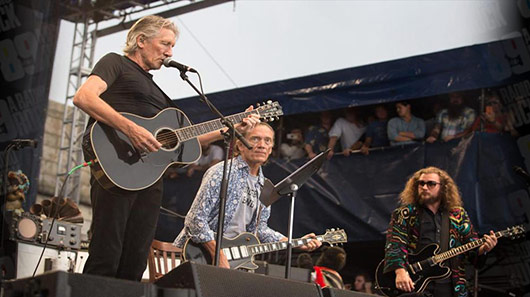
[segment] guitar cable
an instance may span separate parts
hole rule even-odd
[[[60,211],[65,204],[61,205],[59,205],[56,209],[55,214],[52,214],[52,219],[49,230],[46,237],[43,248],[36,266],[34,271],[31,277],[35,277],[35,275],[42,260],[43,255],[47,247],[49,239],[49,235],[50,235],[53,229],[54,223]],[[67,183],[69,177],[76,171],[81,168],[86,167],[91,165],[96,161],[94,160],[90,160],[74,167],[68,172],[59,192],[58,198],[59,197],[63,197],[64,193],[65,186]]]

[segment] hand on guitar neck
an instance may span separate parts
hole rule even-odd
[[[322,244],[322,242],[318,240],[316,235],[313,233],[309,233],[302,237],[304,239],[309,238],[313,238],[313,240],[312,240],[307,243],[303,245],[297,248],[303,251],[310,252],[315,250],[319,248]],[[283,237],[281,241],[287,241],[287,237]]]
[[[483,238],[484,239],[484,243],[480,246],[479,251],[479,255],[482,255],[490,251],[496,246],[497,242],[497,238],[494,231],[492,230],[490,230],[490,234],[485,234]]]
[[[235,127],[239,132],[243,134],[251,130],[256,124],[260,122],[260,118],[258,114],[251,113],[248,117],[247,117],[243,119],[241,123],[236,124]],[[245,112],[253,111],[252,110],[254,109],[252,105],[245,110]]]
[[[240,123],[233,124],[234,126],[241,134],[245,134],[245,133],[253,128],[256,124],[260,122],[260,115],[253,113],[242,119]],[[222,139],[222,133],[226,132],[229,129],[225,127],[222,129],[210,132],[206,134],[199,136],[198,139],[201,144],[211,143],[216,141]],[[251,104],[244,112],[249,112],[255,109],[253,107]]]

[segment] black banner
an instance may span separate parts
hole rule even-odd
[[[59,13],[55,1],[24,1],[0,0],[0,80],[1,84],[0,107],[0,147],[3,151],[14,138],[33,139],[38,141],[39,145],[36,149],[30,148],[25,148],[12,153],[9,160],[9,170],[15,171],[20,170],[27,175],[31,182],[30,190],[23,205],[26,210],[34,201],[37,193],[40,157],[42,152],[42,142],[54,56],[59,26]],[[6,165],[2,155],[0,168],[4,169]]]

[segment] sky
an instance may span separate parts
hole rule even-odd
[[[173,59],[196,69],[200,72],[206,94],[231,89],[386,61],[492,41],[510,36],[514,30],[510,27],[511,16],[504,7],[510,0],[338,0],[236,0],[172,18],[181,32],[173,51]],[[53,70],[50,98],[60,102],[65,101],[74,24],[62,20]],[[164,68],[152,72],[155,80],[170,98],[177,99],[195,95],[194,91],[180,78],[178,70]],[[123,31],[97,39],[94,62],[109,52],[122,53],[127,31]],[[99,24],[99,29],[114,25],[116,21],[106,21]],[[197,77],[190,73],[190,78],[194,83],[198,83]],[[161,8],[165,10],[179,6],[175,4]]]

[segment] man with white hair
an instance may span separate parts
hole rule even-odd
[[[124,133],[139,152],[149,153],[159,150],[162,146],[149,131],[123,116],[118,112],[128,112],[144,117],[152,117],[165,108],[175,106],[169,97],[155,84],[149,71],[160,69],[165,59],[172,56],[172,50],[178,35],[178,29],[170,20],[157,16],[150,15],[142,18],[135,23],[128,32],[124,55],[110,53],[101,58],[94,67],[90,75],[77,92],[74,98],[74,104],[90,115],[89,126],[98,121]],[[84,273],[94,274],[132,280],[140,280],[145,269],[150,245],[154,237],[162,195],[162,180],[158,181],[148,188],[136,191],[119,190],[110,192],[100,185],[92,175],[91,180],[91,200],[93,211],[89,257],[84,268]],[[199,142],[208,143],[222,138],[218,130],[199,136]],[[244,131],[254,126],[260,120],[255,116],[249,116],[237,128]],[[83,140],[84,149],[88,147],[90,140],[88,128]],[[85,150],[85,159],[93,159],[89,151]]]

